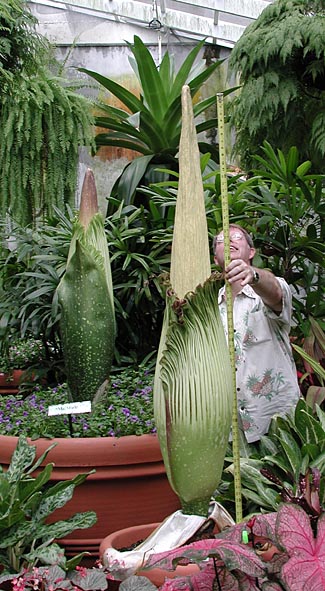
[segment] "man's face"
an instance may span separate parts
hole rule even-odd
[[[255,256],[255,248],[250,247],[243,232],[239,229],[230,227],[229,234],[230,232],[230,256],[231,260],[239,259],[243,260],[248,264],[250,264],[251,259]],[[224,267],[224,237],[223,232],[220,232],[217,237],[216,243],[214,260],[217,265]]]

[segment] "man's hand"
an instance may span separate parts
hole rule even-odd
[[[237,295],[245,285],[250,284],[254,290],[262,299],[265,304],[274,311],[278,313],[282,311],[282,292],[280,284],[274,275],[270,271],[263,269],[258,269],[259,279],[258,283],[252,284],[254,277],[254,268],[243,260],[241,259],[233,259],[225,269],[225,277],[229,282],[232,287],[233,297]]]
[[[245,285],[252,283],[254,276],[254,268],[241,259],[232,260],[225,270],[225,276],[231,285],[235,283],[235,282],[239,282],[242,287]]]

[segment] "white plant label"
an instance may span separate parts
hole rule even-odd
[[[53,416],[65,414],[77,414],[91,412],[91,401],[84,401],[80,402],[67,403],[65,404],[52,405],[48,407],[48,416]]]

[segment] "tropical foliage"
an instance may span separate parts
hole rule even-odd
[[[136,188],[141,184],[147,184],[157,178],[155,170],[159,165],[177,170],[177,156],[181,130],[181,88],[185,83],[189,85],[192,98],[198,93],[202,85],[221,64],[220,60],[213,63],[206,68],[204,62],[198,70],[194,63],[205,41],[196,45],[189,53],[178,72],[175,71],[172,57],[167,50],[158,69],[151,54],[139,37],[135,36],[133,44],[127,44],[133,55],[130,61],[140,86],[140,99],[115,81],[81,67],[80,71],[89,75],[120,100],[124,108],[118,108],[108,105],[103,101],[98,103],[98,108],[104,113],[96,118],[96,126],[109,130],[105,133],[99,132],[96,137],[96,146],[118,146],[137,151],[142,155],[127,165],[111,194],[124,201],[126,205],[134,202]],[[215,103],[215,95],[197,102],[194,106],[194,118],[202,116],[207,108]],[[217,126],[216,117],[196,123],[197,134]],[[214,150],[210,144],[199,142],[200,150],[205,152]],[[218,154],[215,150],[214,157],[218,161]]]
[[[323,172],[325,153],[325,59],[324,19],[325,11],[324,0],[277,0],[267,6],[256,20],[248,26],[232,51],[229,63],[230,69],[239,75],[242,88],[233,104],[233,123],[236,129],[236,151],[240,154],[243,168],[251,168],[253,155],[258,152],[263,141],[267,139],[274,148],[279,148],[285,152],[293,145],[298,146],[303,160],[311,160],[314,171]]]
[[[278,276],[284,277],[293,290],[293,310],[294,332],[300,341],[310,333],[310,316],[315,317],[322,326],[324,317],[325,274],[324,241],[325,235],[324,212],[324,174],[311,174],[311,161],[301,162],[297,147],[291,147],[287,155],[281,150],[274,150],[266,140],[261,147],[261,155],[255,155],[252,175],[228,174],[228,196],[231,221],[239,223],[252,234],[258,253],[254,260],[256,265],[269,268]],[[217,228],[221,228],[221,201],[220,176],[217,172],[214,183],[206,186],[210,193],[211,214]]]
[[[194,542],[171,551],[151,556],[148,562],[150,568],[162,568],[173,571],[177,564],[193,563],[200,566],[200,572],[189,577],[178,577],[168,580],[160,587],[160,591],[191,591],[223,589],[234,591],[244,590],[257,591],[261,589],[272,591],[304,591],[312,580],[312,588],[320,591],[323,587],[325,572],[324,554],[325,550],[325,517],[324,513],[317,519],[317,532],[313,531],[308,515],[299,507],[287,503],[280,507],[278,512],[260,515],[216,535],[215,538]],[[136,583],[127,586],[127,580],[120,588],[135,591],[139,588]]]
[[[12,340],[26,339],[27,335],[42,340],[45,353],[42,364],[49,383],[59,383],[64,379],[61,342],[58,323],[60,314],[56,293],[56,289],[65,268],[72,231],[72,216],[65,216],[56,208],[54,217],[46,223],[40,223],[37,228],[15,224],[12,229],[12,234],[6,234],[9,230],[3,225],[2,230],[3,235],[7,238],[2,253],[2,264],[0,270],[0,352],[3,357],[7,359],[7,352]],[[14,241],[10,242],[10,235],[15,235]]]
[[[62,550],[52,541],[56,538],[62,538],[78,528],[82,529],[92,526],[96,521],[96,515],[92,511],[77,514],[64,521],[58,521],[50,524],[45,520],[57,509],[65,505],[72,497],[75,487],[86,479],[88,474],[79,475],[70,480],[52,485],[49,482],[53,468],[53,464],[49,463],[41,468],[41,464],[55,444],[50,445],[40,458],[36,460],[36,447],[28,444],[26,438],[20,436],[9,466],[6,472],[0,465],[0,562],[6,572],[19,573],[25,565],[33,566],[40,562],[47,564],[55,562]],[[33,475],[38,468],[39,472]]]
[[[0,1],[1,26],[3,33],[1,40],[0,76],[1,86],[0,128],[2,140],[0,150],[0,211],[2,218],[8,213],[17,221],[25,225],[47,215],[52,215],[54,204],[63,209],[65,203],[74,204],[77,174],[79,146],[92,144],[92,120],[88,101],[76,92],[77,86],[73,83],[68,83],[62,75],[62,66],[53,59],[51,46],[35,33],[35,20],[30,14],[24,0],[12,0],[8,3]]]
[[[311,516],[311,520],[316,518],[325,507],[325,488],[324,465],[325,437],[325,413],[317,406],[314,412],[304,399],[300,399],[290,415],[285,417],[274,415],[268,434],[263,436],[258,444],[252,445],[247,449],[243,447],[241,453],[241,466],[242,493],[245,500],[245,515],[261,511],[276,511],[282,501],[299,505]],[[233,467],[231,457],[227,457],[222,482],[217,499],[228,504],[229,511],[233,512],[232,505],[234,498]]]
[[[26,3],[19,0],[1,0],[0,5],[0,20],[1,24],[0,51],[0,78],[8,81],[13,79],[16,73],[23,69],[32,73],[36,63],[43,55],[47,54],[49,47],[48,41],[37,33],[35,27],[37,20],[26,7]]]

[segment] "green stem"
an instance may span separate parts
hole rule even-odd
[[[182,512],[187,515],[201,515],[207,518],[208,517],[208,513],[211,497],[206,498],[194,500],[187,502],[182,499],[180,499],[181,502]]]

